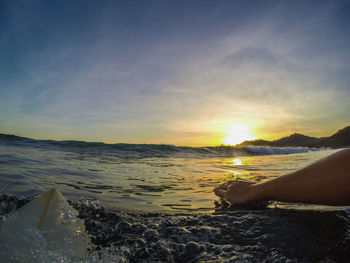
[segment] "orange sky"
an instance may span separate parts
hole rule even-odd
[[[0,132],[41,139],[76,140],[135,143],[158,143],[193,146],[236,144],[243,140],[256,138],[275,139],[296,132],[312,136],[328,136],[349,124],[350,100],[350,36],[348,30],[350,26],[349,5],[347,1],[185,1],[161,1],[151,4],[147,1],[141,1],[136,5],[131,1],[98,1],[86,3],[80,0],[49,3],[43,0],[38,0],[35,5],[6,1],[2,5],[1,11],[6,22],[1,28],[0,55]]]

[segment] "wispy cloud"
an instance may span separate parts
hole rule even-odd
[[[1,70],[0,77],[0,121],[2,132],[11,132],[36,137],[135,142],[171,143],[192,145],[197,144],[217,143],[223,123],[239,121],[253,122],[256,129],[265,137],[278,136],[295,130],[316,135],[326,134],[348,123],[347,114],[350,110],[350,89],[348,84],[350,80],[350,36],[347,32],[350,20],[346,13],[350,10],[349,1],[330,2],[246,1],[233,2],[191,1],[184,3],[175,1],[130,3],[77,1],[70,3],[54,2],[50,4],[38,0],[2,3],[0,29],[2,33],[0,39]]]

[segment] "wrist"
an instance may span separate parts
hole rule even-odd
[[[250,197],[248,198],[252,201],[262,201],[266,200],[265,191],[265,184],[263,183],[255,183],[257,184],[253,184],[250,186],[249,193]]]

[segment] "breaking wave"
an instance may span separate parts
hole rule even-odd
[[[241,147],[227,146],[195,147],[178,146],[161,144],[128,144],[124,143],[108,144],[100,142],[72,141],[38,140],[20,137],[12,135],[4,135],[0,134],[0,144],[12,146],[29,147],[33,147],[53,150],[68,151],[85,154],[95,154],[108,155],[123,158],[141,158],[164,157],[194,158],[227,157],[262,155],[271,155],[286,154],[305,153],[311,151],[317,151],[317,148],[299,147],[276,147],[254,146]]]

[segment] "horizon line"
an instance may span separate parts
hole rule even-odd
[[[71,142],[80,142],[95,143],[99,143],[109,145],[121,144],[140,145],[164,145],[180,147],[190,147],[194,148],[199,147],[218,147],[222,146],[227,147],[236,147],[241,144],[245,142],[250,142],[262,140],[265,141],[270,141],[268,142],[274,141],[291,136],[292,135],[297,134],[313,138],[325,138],[323,137],[314,137],[303,134],[296,132],[286,136],[272,140],[257,139],[253,140],[245,140],[239,143],[234,145],[226,144],[221,144],[210,146],[204,146],[206,145],[199,146],[179,145],[163,143],[141,143],[119,142],[111,142],[86,140],[70,139],[41,139],[29,137],[21,136],[13,134],[4,133],[0,132],[0,135],[13,136],[21,138],[29,139],[39,141],[49,141],[66,142],[70,141]],[[350,126],[346,126],[329,135],[329,136],[333,135],[339,131],[346,128]]]

